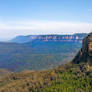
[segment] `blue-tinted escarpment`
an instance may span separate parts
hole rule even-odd
[[[82,42],[82,39],[86,36],[88,35],[86,33],[82,33],[80,34],[66,35],[33,35],[23,36],[19,36],[11,40],[11,42],[21,43],[25,43],[34,41],[34,40],[47,42],[51,41],[64,42]]]

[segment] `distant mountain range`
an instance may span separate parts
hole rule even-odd
[[[85,33],[80,34],[78,33],[79,34],[67,35],[34,35],[22,36],[18,36],[10,41],[11,42],[20,43],[24,43],[31,42],[35,40],[42,41],[46,42],[51,41],[66,42],[82,42],[82,39],[86,36],[88,35]]]
[[[0,68],[4,68],[9,70],[15,72],[26,70],[38,70],[49,69],[65,63],[72,60],[81,47],[81,43],[82,39],[88,34],[84,34],[85,33],[81,34],[67,35],[44,35],[36,36],[38,35],[30,36],[20,36],[15,38],[9,42],[8,43],[2,42],[0,44]]]

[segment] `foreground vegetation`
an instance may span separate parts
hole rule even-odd
[[[6,77],[1,77],[0,80],[0,92],[92,92],[92,71],[91,67],[90,67],[86,64],[75,65],[73,64],[66,64],[68,65],[64,65],[59,67],[58,68],[46,71],[25,71],[20,73],[12,74]]]

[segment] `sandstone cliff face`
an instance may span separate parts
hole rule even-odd
[[[79,64],[80,63],[84,63],[84,62],[90,65],[92,65],[92,33],[89,33],[91,34],[87,34],[89,35],[83,39],[82,44],[82,48],[81,49],[73,60],[73,63]]]
[[[37,40],[35,41],[49,42],[53,41],[54,42],[77,42],[82,43],[83,38],[88,35],[85,33],[77,33],[79,34],[65,35],[52,35],[54,34],[50,35],[33,35],[23,36],[19,36],[11,40],[11,42],[21,43],[25,43],[34,41]]]
[[[32,36],[33,35],[29,36],[30,39],[35,40],[43,41],[48,42],[49,41],[53,41],[66,42],[82,42],[83,37],[87,34],[84,35],[83,33],[83,36],[82,34],[78,34],[78,35],[76,34],[72,35],[44,35]],[[82,35],[81,37],[80,35]]]

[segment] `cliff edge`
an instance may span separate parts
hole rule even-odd
[[[82,47],[78,53],[75,57],[72,62],[76,64],[82,63],[86,63],[91,66],[92,66],[92,33],[89,33],[88,36],[83,39],[82,43]]]

